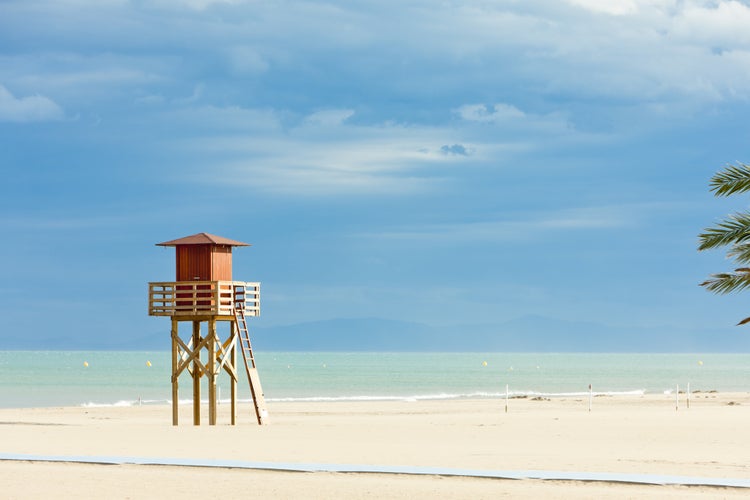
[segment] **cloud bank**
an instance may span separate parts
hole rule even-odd
[[[55,102],[48,98],[40,95],[36,95],[16,98],[5,86],[0,85],[0,121],[13,122],[37,122],[61,120],[64,115],[63,110]]]

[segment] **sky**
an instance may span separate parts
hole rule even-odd
[[[708,190],[709,177],[730,163],[750,160],[750,2],[717,0],[392,1],[32,0],[0,2],[0,220],[0,336],[36,337],[42,331],[107,340],[169,329],[166,319],[147,316],[147,282],[174,280],[174,251],[154,244],[203,231],[253,244],[234,251],[234,279],[262,282],[262,315],[254,324],[266,327],[339,318],[379,318],[437,325],[494,324],[530,315],[630,328],[711,329],[718,335],[750,335],[733,324],[750,314],[750,295],[714,296],[697,285],[711,273],[733,269],[721,251],[697,253],[697,234],[729,213],[747,208],[747,197],[714,198]]]

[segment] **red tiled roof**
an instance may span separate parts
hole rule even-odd
[[[214,235],[207,233],[198,233],[193,235],[165,242],[155,244],[158,246],[195,245],[208,244],[235,246],[250,246],[249,244]]]

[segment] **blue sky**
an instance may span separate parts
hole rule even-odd
[[[270,326],[336,318],[378,317],[432,324],[496,323],[531,314],[624,327],[714,328],[719,335],[739,335],[733,324],[750,313],[750,296],[715,297],[696,285],[710,273],[732,268],[721,252],[697,253],[697,233],[729,212],[746,208],[747,198],[715,199],[707,190],[709,176],[730,162],[750,161],[750,3],[737,1],[589,0],[466,2],[403,1],[337,2],[170,0],[153,1],[11,0],[0,3],[0,227],[2,233],[0,297],[3,335],[29,335],[47,326],[59,332],[107,338],[166,329],[163,319],[146,317],[146,282],[173,279],[173,252],[153,244],[203,231],[254,244],[234,251],[234,278],[263,283],[263,316],[256,324]]]

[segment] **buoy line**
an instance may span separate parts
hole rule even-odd
[[[503,479],[527,479],[565,481],[606,482],[652,485],[670,485],[750,488],[750,479],[701,477],[652,474],[633,474],[623,473],[522,470],[518,471],[504,470],[463,469],[442,467],[397,466],[277,462],[264,462],[229,460],[106,456],[65,456],[0,453],[0,461],[50,462],[75,463],[98,465],[141,465],[224,468],[295,472],[371,473],[380,474],[427,475]]]

